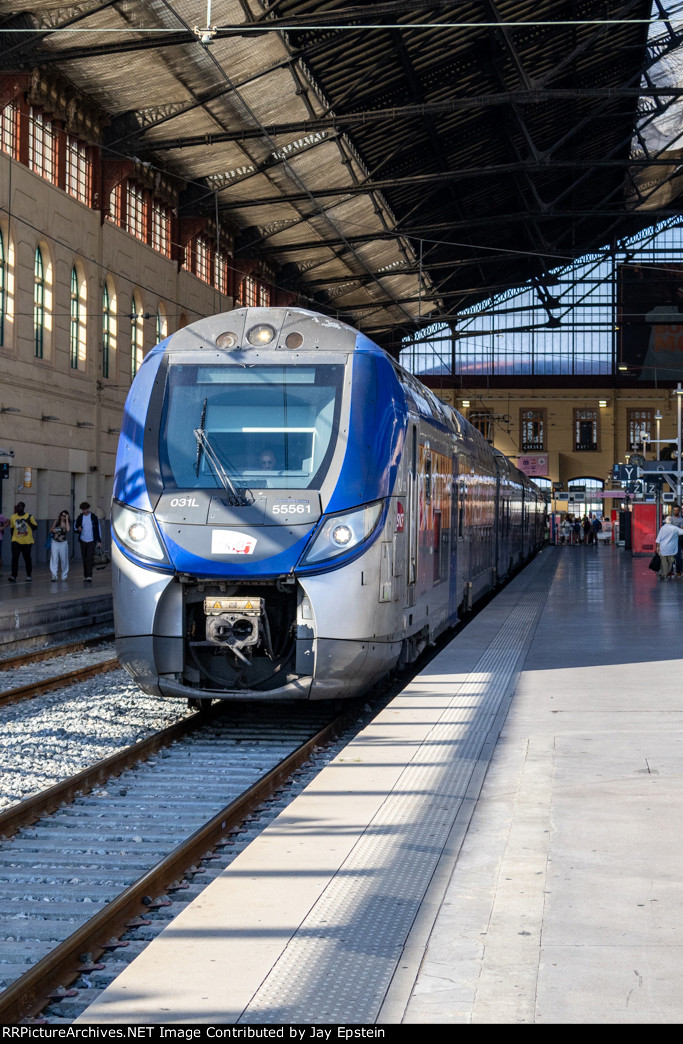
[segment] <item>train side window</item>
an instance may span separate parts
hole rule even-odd
[[[431,503],[432,495],[432,459],[428,456],[425,460],[425,500],[427,504]]]
[[[464,535],[465,498],[466,489],[463,485],[459,491],[459,501],[458,524],[458,534],[461,539]]]

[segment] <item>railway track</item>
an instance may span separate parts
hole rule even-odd
[[[60,688],[64,688],[100,674],[120,668],[118,661],[114,656],[91,664],[42,678],[37,678],[28,683],[18,686],[12,686],[0,692],[0,706],[6,706],[29,699]],[[96,645],[101,645],[107,641],[107,636],[89,639],[22,654],[0,661],[0,687],[3,683],[3,675],[10,678],[15,677],[18,669],[34,663],[49,660],[58,662],[60,658],[75,653],[84,651]]]
[[[46,647],[46,648],[24,652],[13,656],[0,659],[0,672],[33,663],[55,658],[84,650],[108,641],[113,641],[115,635],[112,633]]]
[[[88,1003],[89,975],[106,974],[98,958],[107,950],[135,948],[135,939],[120,941],[126,931],[139,935],[151,932],[150,919],[168,919],[171,895],[194,896],[194,877],[212,877],[230,861],[230,841],[255,809],[272,796],[310,756],[348,723],[348,715],[331,721],[329,708],[283,708],[264,723],[262,713],[219,707],[211,714],[191,717],[0,815],[0,884],[0,989],[0,1022],[11,1023],[38,1014],[51,1000],[58,1005],[74,1003],[70,984],[79,978],[87,989],[79,991],[81,1009]],[[227,848],[223,860],[216,859],[215,845]]]
[[[6,706],[36,697],[59,688],[64,688],[102,673],[120,668],[118,660],[114,658],[90,666],[78,669],[46,679],[10,689],[0,693],[0,706]]]

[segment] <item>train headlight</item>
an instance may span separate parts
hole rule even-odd
[[[273,327],[268,324],[258,324],[250,329],[247,334],[247,339],[252,346],[263,346],[269,343],[274,339],[276,331]]]
[[[376,527],[382,514],[383,501],[377,501],[357,509],[331,516],[325,520],[310,544],[301,561],[302,566],[332,559],[362,544],[372,533]]]
[[[148,532],[146,527],[141,523],[135,521],[128,529],[128,537],[137,544],[142,543],[147,536]]]
[[[332,529],[331,536],[332,541],[342,547],[347,547],[352,542],[354,535],[353,531],[348,525],[340,524],[342,525],[337,525]]]
[[[116,536],[121,544],[128,550],[138,556],[156,561],[168,561],[166,554],[151,514],[146,512],[123,505],[115,501],[112,507],[112,525]]]

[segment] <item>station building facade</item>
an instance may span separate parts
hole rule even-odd
[[[445,387],[443,379],[423,376],[425,383],[469,420],[498,449],[534,478],[549,489],[557,485],[564,491],[586,487],[587,492],[612,489],[612,471],[615,463],[627,462],[634,453],[650,460],[671,452],[671,447],[677,436],[677,399],[671,388],[606,386],[538,388],[521,386],[491,389],[463,386],[456,389]],[[655,446],[658,432],[665,445]]]
[[[201,218],[178,218],[178,200],[184,184],[134,160],[112,156],[97,145],[108,116],[55,75],[38,70],[19,77],[0,77],[0,472],[0,510],[8,517],[19,500],[39,519],[39,560],[48,524],[66,507],[74,517],[82,500],[88,500],[101,518],[108,518],[122,410],[130,384],[144,356],[158,341],[196,319],[243,304],[289,303],[272,285],[273,275],[261,261],[233,260],[234,237],[229,227]]]

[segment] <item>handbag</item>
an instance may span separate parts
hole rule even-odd
[[[106,568],[110,561],[111,560],[109,554],[103,550],[96,551],[93,560],[93,564],[96,569],[100,570]]]
[[[652,571],[659,572],[661,568],[661,559],[659,553],[655,553],[650,561],[648,568]]]

